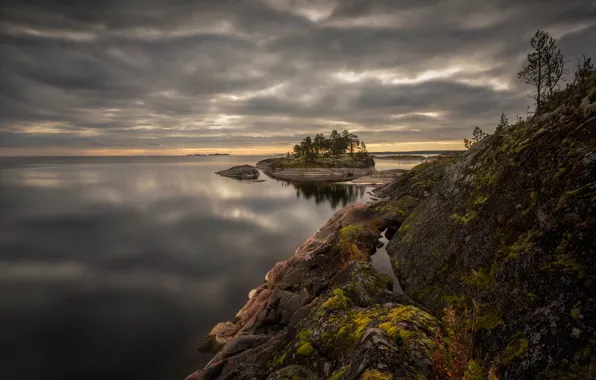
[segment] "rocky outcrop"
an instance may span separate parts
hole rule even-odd
[[[188,379],[285,379],[289,378],[318,379],[322,378],[345,379],[373,378],[397,373],[403,378],[427,377],[431,370],[431,355],[438,344],[433,338],[440,322],[402,294],[392,293],[392,279],[373,268],[369,259],[379,245],[379,232],[387,226],[382,213],[372,205],[353,205],[338,211],[320,230],[316,235],[306,240],[287,261],[278,263],[268,272],[262,285],[250,292],[248,302],[237,314],[233,322],[220,323],[211,331],[202,348],[219,351],[213,360],[203,369],[191,375]]]
[[[281,158],[268,158],[257,162],[255,165],[256,168],[261,170],[265,173],[268,173],[274,170],[276,162],[280,162]]]
[[[377,206],[391,214],[399,227],[386,249],[402,286],[408,296],[427,307],[438,317],[447,306],[464,320],[466,311],[475,310],[476,317],[474,321],[476,363],[480,363],[485,374],[490,370],[501,379],[596,378],[596,357],[592,354],[596,346],[596,301],[592,289],[596,280],[596,118],[582,111],[578,101],[571,98],[555,107],[558,111],[521,122],[483,140],[457,159],[444,159],[420,165],[394,182],[378,189],[376,194],[385,200]]]
[[[235,166],[228,169],[216,172],[216,174],[236,179],[257,179],[260,174],[258,170],[254,167],[250,165],[241,165],[239,166]]]
[[[388,169],[390,170],[376,171],[370,175],[363,176],[347,182],[351,184],[381,185],[391,182],[401,175],[405,174],[408,171],[404,169]]]
[[[357,168],[285,168],[266,173],[275,178],[290,181],[326,182],[334,182],[347,181],[373,174],[375,172],[374,168],[367,168],[363,169]]]

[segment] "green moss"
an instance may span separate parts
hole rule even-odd
[[[327,380],[340,380],[343,375],[347,370],[347,367],[342,367],[341,369],[331,375]]]
[[[554,261],[550,264],[544,268],[551,269],[559,269],[563,271],[563,273],[570,274],[576,274],[577,278],[581,279],[585,277],[585,271],[583,267],[572,257],[566,254],[557,254]]]
[[[490,330],[498,326],[504,325],[504,322],[496,312],[486,311],[482,311],[476,322],[476,327],[479,331],[481,329]]]
[[[462,224],[466,224],[477,217],[477,212],[475,211],[470,211],[464,215],[459,214],[455,213],[450,216],[451,219],[456,222]]]
[[[496,275],[498,267],[496,261],[492,263],[490,270],[487,271],[485,268],[481,268],[478,270],[471,270],[471,272],[467,274],[463,274],[461,277],[461,281],[465,284],[473,286],[480,290],[485,290],[491,287],[494,283],[496,279]]]
[[[282,365],[284,362],[286,358],[287,354],[287,352],[284,352],[282,355],[281,354],[277,360],[277,363],[280,365]]]
[[[464,373],[463,380],[482,380],[486,379],[486,377],[479,363],[475,360],[470,360],[467,365]]]
[[[537,194],[535,191],[531,191],[529,195],[529,203],[527,207],[521,214],[522,216],[525,215],[531,211],[536,205],[537,198]]]
[[[332,296],[325,301],[322,305],[323,310],[346,310],[348,303],[348,299],[345,295],[341,289],[334,289],[332,292]]]
[[[309,356],[314,352],[314,348],[312,346],[310,342],[306,342],[301,345],[300,345],[296,351],[297,354],[304,356]]]
[[[381,372],[375,369],[373,370],[368,370],[364,372],[361,378],[361,380],[392,380],[393,378],[392,374],[390,373],[385,372]]]
[[[527,349],[529,341],[523,338],[520,338],[511,343],[506,347],[501,356],[501,362],[503,365],[507,365],[513,360],[522,356]]]
[[[488,196],[484,195],[482,195],[478,197],[473,203],[474,206],[477,206],[485,203],[488,198]]]
[[[377,238],[377,232],[372,229],[372,227],[358,224],[353,224],[343,227],[340,231],[338,245],[343,252],[346,258],[346,261],[369,261],[369,255],[361,250],[361,245],[365,243]]]
[[[531,230],[519,235],[517,240],[511,245],[501,250],[505,252],[507,256],[507,260],[517,259],[521,254],[529,252],[533,249],[534,245],[534,238],[538,235],[538,231]]]

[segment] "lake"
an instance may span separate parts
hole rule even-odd
[[[287,259],[304,239],[315,233],[337,209],[349,204],[369,201],[369,188],[343,185],[294,185],[260,175],[265,182],[238,181],[212,174],[233,165],[252,164],[265,157],[222,156],[218,157],[114,157],[0,158],[0,312],[1,334],[0,379],[182,379],[208,361],[212,355],[197,353],[196,348],[209,330],[218,322],[231,319],[247,299],[248,292],[262,283],[266,272],[278,261]],[[379,160],[376,169],[410,168],[417,163]],[[382,250],[373,256],[375,266],[390,273],[388,257]]]

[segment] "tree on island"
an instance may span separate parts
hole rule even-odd
[[[345,129],[341,134],[336,130],[332,130],[328,138],[321,133],[316,134],[313,140],[309,135],[305,137],[300,144],[296,144],[293,149],[295,156],[304,158],[308,162],[314,161],[317,157],[330,155],[336,158],[348,152],[353,157],[355,150],[359,150],[356,157],[361,158],[368,156],[365,143],[359,140],[358,136]]]

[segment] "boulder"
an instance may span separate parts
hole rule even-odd
[[[216,174],[231,178],[245,180],[251,179],[253,180],[258,178],[260,173],[256,168],[250,165],[238,165],[240,166],[235,166],[228,169],[216,172]]]

